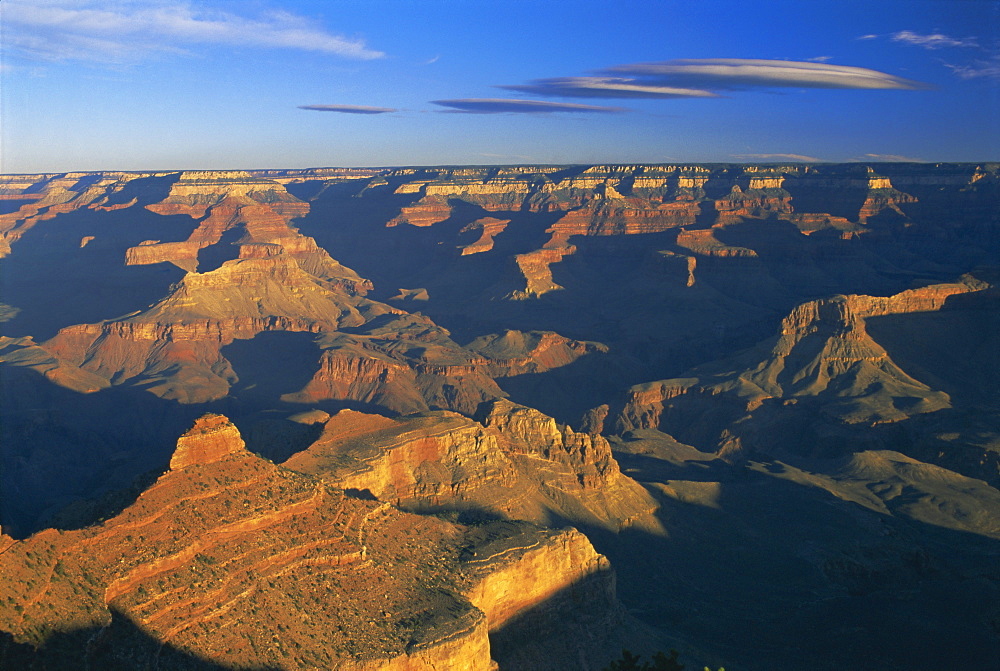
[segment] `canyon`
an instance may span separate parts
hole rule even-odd
[[[69,664],[171,668],[600,669],[627,648],[645,654],[672,649],[692,668],[922,669],[989,666],[1000,648],[1000,336],[1000,164],[864,164],[497,166],[0,175],[0,582],[0,667],[51,668]]]

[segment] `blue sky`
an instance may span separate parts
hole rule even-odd
[[[0,4],[3,49],[0,64],[0,171],[5,173],[86,170],[143,170],[520,163],[915,160],[973,161],[1000,160],[1000,0],[684,0],[190,0],[3,0]]]

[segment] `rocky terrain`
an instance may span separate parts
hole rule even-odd
[[[1000,654],[1000,341],[1000,164],[636,165],[388,168],[0,176],[0,566],[0,666],[6,668],[137,667],[182,668],[600,668],[626,647],[643,653],[676,648],[685,664],[736,669],[987,668]]]
[[[7,638],[0,655],[5,668],[68,668],[68,664],[109,665],[120,668],[208,666],[290,668],[409,669],[493,669],[488,632],[503,632],[511,621],[544,602],[550,620],[563,620],[553,594],[570,602],[586,598],[594,610],[595,636],[607,636],[607,625],[622,627],[609,565],[579,532],[512,523],[467,528],[432,517],[407,515],[386,502],[353,497],[323,481],[285,470],[247,451],[237,428],[221,415],[204,415],[179,440],[167,471],[120,513],[96,526],[74,531],[45,530],[24,541],[7,541],[0,556],[7,597],[0,606]]]

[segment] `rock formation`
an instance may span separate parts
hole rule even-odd
[[[181,470],[187,467],[213,463],[231,456],[246,456],[245,445],[236,427],[226,417],[219,415],[205,415],[195,422],[193,427],[178,439],[177,446],[169,464],[170,471]]]
[[[378,498],[412,510],[454,510],[477,517],[484,515],[548,523],[558,519],[617,530],[648,519],[657,506],[641,488],[620,473],[606,439],[598,435],[577,433],[532,409],[505,401],[495,401],[483,407],[481,423],[451,412],[438,411],[389,419],[346,409],[326,420],[322,435],[312,446],[283,463],[290,469],[320,476],[339,487],[368,492]]]
[[[813,442],[801,433],[765,438],[757,432],[773,432],[781,422],[809,416],[814,428],[824,421],[868,427],[900,421],[953,407],[949,395],[911,377],[867,331],[866,320],[891,315],[944,310],[950,298],[985,290],[988,285],[972,279],[964,283],[943,284],[907,291],[889,297],[837,296],[801,304],[782,321],[779,334],[732,359],[692,370],[682,377],[633,386],[616,421],[616,432],[656,427],[709,451],[741,451],[749,439],[755,448],[772,450],[779,446],[795,450],[821,450],[822,440]]]
[[[4,538],[0,564],[5,597],[0,604],[0,621],[13,640],[2,649],[6,664],[33,663],[32,658],[56,666],[72,663],[178,663],[190,657],[225,666],[314,666],[356,669],[492,669],[488,632],[500,631],[513,620],[543,606],[554,612],[567,603],[550,604],[554,595],[591,596],[591,609],[621,624],[609,564],[574,530],[548,531],[521,524],[469,529],[434,518],[404,514],[385,503],[353,498],[323,482],[279,468],[245,450],[238,430],[221,415],[205,415],[179,441],[169,470],[122,512],[101,524],[66,533],[48,529],[20,542]],[[54,637],[63,639],[59,646],[47,645]]]

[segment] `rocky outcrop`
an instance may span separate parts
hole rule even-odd
[[[572,245],[567,247],[545,248],[514,256],[514,260],[520,275],[519,281],[521,285],[518,289],[508,293],[505,298],[516,300],[522,300],[536,298],[553,291],[557,291],[563,288],[553,280],[551,265],[560,262],[566,256],[574,253],[576,249]]]
[[[504,670],[553,670],[606,663],[609,652],[616,656],[622,647],[622,634],[628,626],[624,612],[618,605],[614,574],[607,559],[596,553],[586,537],[574,529],[528,531],[524,526],[501,522],[488,524],[469,531],[463,553],[463,566],[470,577],[470,587],[464,594],[485,613],[490,627],[493,654]]]
[[[326,421],[322,435],[309,449],[292,456],[284,465],[291,469],[322,476],[339,487],[367,491],[379,499],[416,510],[438,510],[479,511],[508,518],[546,522],[555,515],[575,522],[620,529],[651,513],[657,507],[644,491],[619,471],[607,441],[599,435],[576,433],[537,411],[505,401],[488,403],[481,423],[454,413],[437,411],[389,419],[344,409]]]
[[[322,335],[316,342],[323,350],[316,373],[300,392],[283,396],[285,400],[303,404],[329,399],[356,400],[404,413],[426,410],[433,407],[446,408],[470,414],[485,400],[500,397],[503,393],[491,377],[488,360],[459,346],[448,338],[445,332],[425,317],[402,313],[370,330],[359,328],[349,333],[330,333]]]
[[[245,445],[237,428],[223,415],[209,414],[199,418],[190,429],[178,439],[177,446],[169,465],[170,470],[181,470],[190,466],[212,463],[233,455],[244,455]]]
[[[615,588],[611,565],[605,557],[597,553],[587,538],[575,529],[537,531],[533,536],[522,535],[511,537],[489,538],[489,528],[469,536],[485,536],[486,540],[466,549],[463,565],[472,577],[473,585],[466,593],[469,599],[486,614],[491,630],[499,630],[522,614],[540,605],[551,607],[553,597],[584,602],[607,614],[614,615],[616,603]],[[598,585],[586,585],[590,580]]]
[[[481,418],[483,424],[513,438],[518,453],[562,464],[575,471],[579,484],[586,488],[596,488],[606,484],[620,473],[606,438],[595,434],[577,433],[567,426],[559,427],[554,419],[532,408],[519,405],[505,399],[492,402],[484,411]]]
[[[757,253],[751,249],[727,245],[716,238],[715,229],[698,229],[689,231],[682,229],[678,234],[676,241],[677,246],[685,249],[698,256],[721,258],[752,258],[757,257]],[[694,268],[688,269],[693,273]]]
[[[542,604],[555,611],[566,604],[550,604],[552,595],[569,590],[579,596],[601,593],[603,599],[589,603],[590,612],[619,613],[609,565],[575,530],[546,531],[525,525],[506,525],[500,534],[400,512],[383,503],[353,498],[319,481],[278,467],[244,450],[239,433],[224,416],[206,415],[180,439],[169,470],[119,514],[99,525],[68,532],[45,530],[21,542],[2,537],[0,583],[8,597],[0,602],[0,624],[15,645],[35,644],[34,658],[57,667],[107,653],[91,644],[89,630],[103,628],[116,656],[140,664],[153,659],[170,665],[189,656],[228,666],[316,666],[357,670],[495,669],[488,634]],[[45,647],[49,635],[76,629],[57,646]],[[143,630],[145,637],[125,636],[122,619]],[[20,648],[7,646],[8,661],[17,658]],[[582,584],[601,584],[600,590],[582,589]]]
[[[462,228],[460,232],[465,233],[478,232],[479,237],[472,243],[459,247],[462,256],[492,251],[494,244],[494,238],[505,230],[510,221],[508,220],[487,217],[475,221]]]
[[[554,332],[525,332],[514,330],[508,330],[501,334],[491,334],[477,338],[465,346],[490,360],[489,370],[491,376],[496,378],[543,372],[571,364],[582,356],[606,353],[609,348],[601,343],[569,339]]]
[[[379,499],[418,509],[439,507],[458,502],[491,504],[494,508],[508,505],[518,494],[516,468],[500,447],[501,437],[457,413],[438,411],[392,419],[344,409],[326,421],[322,436],[307,450],[294,455],[284,465],[290,469],[321,475],[341,488],[367,491]]]

